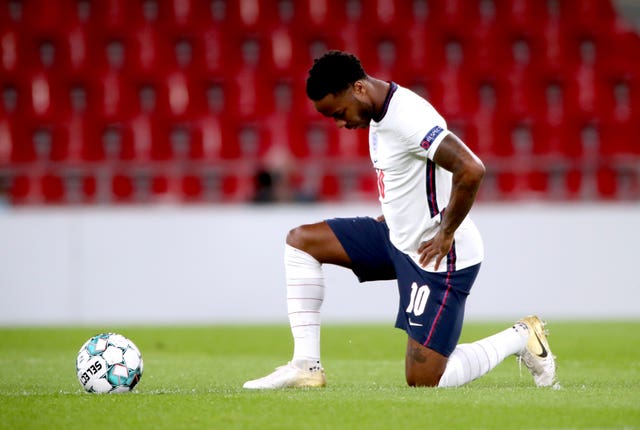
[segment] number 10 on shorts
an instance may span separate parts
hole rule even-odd
[[[407,313],[412,313],[416,316],[419,316],[423,314],[426,306],[429,293],[429,289],[427,285],[424,285],[419,287],[415,281],[411,287],[411,293],[410,302],[406,310]]]

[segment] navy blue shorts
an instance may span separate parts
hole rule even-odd
[[[466,299],[479,271],[480,264],[459,270],[439,273],[426,272],[408,256],[400,251],[391,243],[387,224],[368,217],[357,218],[334,218],[326,221],[351,259],[353,271],[361,282],[369,281],[397,279],[399,294],[399,309],[395,326],[406,331],[411,338],[445,356],[449,356],[456,347],[461,333]]]

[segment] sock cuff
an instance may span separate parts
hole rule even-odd
[[[307,252],[300,249],[294,247],[286,243],[285,244],[284,254],[285,252],[285,258],[290,258],[296,260],[303,261],[320,265],[320,263],[317,259]]]
[[[285,244],[284,254],[285,270],[288,278],[316,279],[323,280],[323,275],[320,262],[311,255],[304,251],[287,244]]]

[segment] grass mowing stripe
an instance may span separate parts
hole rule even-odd
[[[410,426],[456,429],[477,428],[498,429],[517,428],[640,428],[640,321],[551,322],[550,344],[558,359],[561,390],[535,388],[526,368],[520,370],[511,356],[488,375],[464,387],[453,389],[416,389],[405,386],[403,371],[406,336],[399,330],[379,325],[324,326],[322,337],[323,363],[327,371],[329,387],[318,390],[245,391],[240,388],[244,380],[262,376],[290,358],[292,345],[288,326],[264,326],[57,328],[0,328],[0,429],[29,429],[33,428],[72,429],[132,428],[141,429],[217,428],[224,429],[386,429]],[[145,362],[145,374],[134,392],[122,395],[90,395],[83,392],[75,377],[75,355],[82,342],[102,330],[120,332],[133,340],[141,349]],[[461,341],[467,343],[505,328],[504,323],[469,323],[465,327]]]

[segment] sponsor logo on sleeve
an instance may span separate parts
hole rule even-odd
[[[441,133],[441,132],[445,130],[443,128],[439,126],[435,126],[428,132],[422,140],[420,146],[427,151],[436,139]]]

